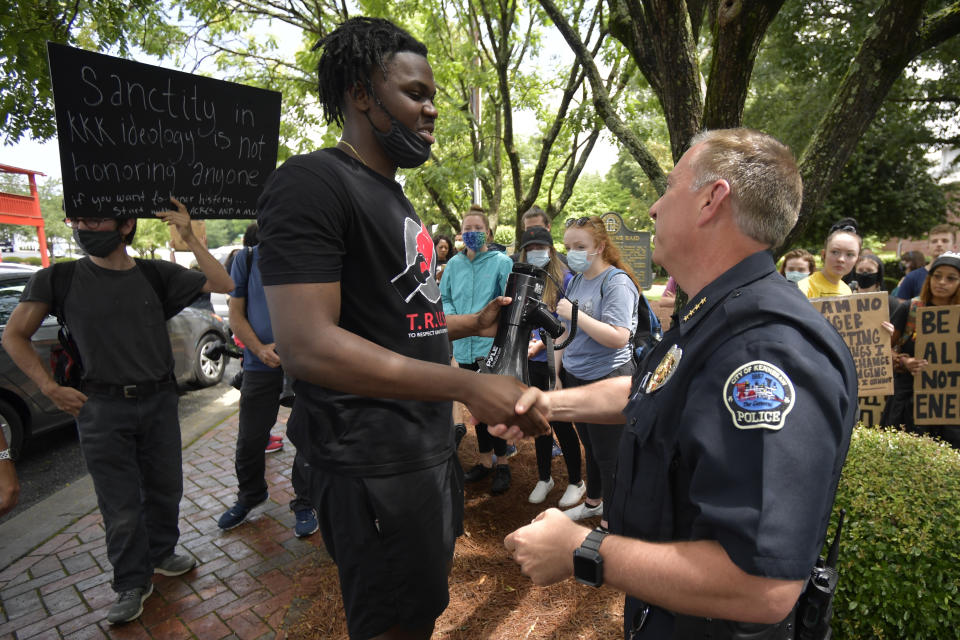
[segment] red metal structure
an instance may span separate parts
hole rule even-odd
[[[50,266],[43,220],[40,207],[35,175],[46,175],[41,172],[0,164],[0,172],[27,175],[29,180],[31,196],[27,196],[0,192],[0,223],[5,224],[34,226],[37,230],[38,241],[42,264],[45,268]]]

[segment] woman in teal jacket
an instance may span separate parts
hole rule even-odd
[[[481,309],[494,298],[503,294],[513,263],[507,255],[499,251],[488,249],[487,244],[491,234],[486,214],[479,205],[473,205],[463,218],[462,237],[466,248],[448,261],[440,285],[445,315],[471,313]],[[465,473],[465,482],[476,482],[493,473],[491,492],[495,495],[506,492],[510,485],[510,470],[505,458],[507,447],[506,441],[490,435],[487,431],[487,425],[481,423],[475,426],[481,461]],[[484,337],[469,337],[453,341],[454,357],[460,368],[478,370],[477,358],[486,358],[494,338]],[[494,454],[499,462],[494,469]]]

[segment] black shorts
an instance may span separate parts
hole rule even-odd
[[[350,638],[356,640],[371,638],[397,626],[414,629],[433,624],[449,603],[448,580],[456,537],[462,534],[463,510],[462,470],[454,457],[445,463],[423,470],[383,477],[354,478],[328,473],[317,467],[311,469],[314,504],[319,506],[321,532],[328,552],[337,564]]]

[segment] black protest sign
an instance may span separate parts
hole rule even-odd
[[[888,293],[876,292],[837,297],[818,298],[810,301],[838,331],[850,350],[857,370],[860,396],[889,395],[893,393],[893,376],[891,338],[890,333],[881,326],[889,320]]]
[[[960,306],[935,306],[917,308],[915,357],[926,360],[927,364],[914,377],[914,418],[917,425],[960,425]]]
[[[66,215],[71,216],[115,217],[120,216],[153,217],[155,211],[173,208],[168,196],[173,195],[186,205],[192,218],[255,218],[257,201],[267,178],[276,166],[281,97],[279,93],[135,62],[48,42],[48,53],[54,93]]]
[[[652,286],[652,278],[650,248],[650,233],[633,230],[627,227],[620,215],[614,212],[609,212],[600,216],[608,233],[620,251],[621,257],[632,269],[637,279],[641,289],[646,290]]]

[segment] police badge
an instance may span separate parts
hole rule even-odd
[[[645,393],[651,393],[664,385],[670,378],[676,370],[681,359],[683,351],[674,343],[662,359],[653,372],[649,374],[645,382]]]

